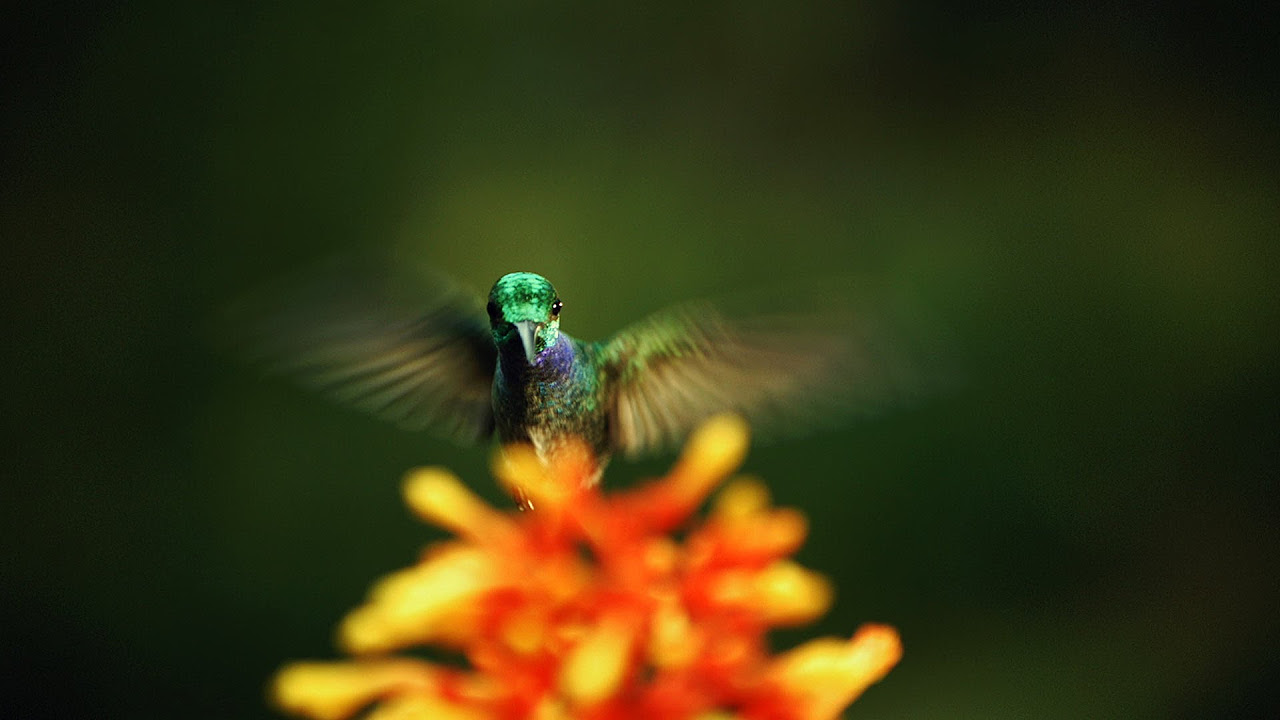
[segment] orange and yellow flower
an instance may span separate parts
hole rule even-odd
[[[406,503],[424,519],[453,532],[458,538],[427,548],[418,564],[387,576],[374,586],[366,603],[347,615],[340,628],[341,643],[356,659],[338,662],[299,662],[283,668],[273,682],[273,700],[286,712],[321,720],[343,720],[368,707],[370,720],[822,720],[832,718],[899,661],[901,648],[897,632],[884,625],[864,625],[850,639],[822,638],[773,656],[765,643],[769,628],[810,622],[828,609],[833,592],[825,578],[789,560],[806,536],[806,519],[796,511],[771,507],[763,484],[738,478],[718,494],[706,519],[690,526],[690,518],[715,487],[739,467],[747,448],[747,426],[737,418],[720,416],[696,431],[669,475],[636,489],[606,494],[591,481],[596,473],[587,452],[565,452],[547,468],[526,448],[509,448],[497,455],[494,474],[532,510],[506,513],[486,505],[449,472],[435,467],[412,471],[405,482]],[[470,666],[462,669],[387,654],[422,644],[459,651]],[[686,527],[683,543],[669,534]]]

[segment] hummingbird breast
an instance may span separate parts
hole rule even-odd
[[[544,351],[530,364],[520,357],[517,361],[501,358],[495,376],[493,388],[493,404],[496,432],[501,443],[531,443],[544,459],[565,443],[575,439],[586,442],[602,460],[608,453],[607,415],[604,405],[601,379],[591,360],[590,348],[562,335],[556,345]]]

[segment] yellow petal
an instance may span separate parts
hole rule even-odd
[[[489,720],[490,715],[480,710],[461,706],[431,697],[408,696],[393,699],[380,705],[365,716],[363,720]]]
[[[862,626],[850,641],[826,638],[810,641],[779,657],[773,664],[770,673],[786,690],[804,699],[804,720],[831,720],[868,687],[882,678],[901,659],[902,647],[898,632],[889,626],[869,624]]]
[[[432,467],[417,469],[406,476],[403,490],[406,502],[419,516],[438,526],[452,531],[464,537],[480,541],[493,540],[502,535],[514,532],[514,525],[506,516],[492,508],[467,488],[456,476],[444,469]]]
[[[605,619],[572,649],[561,667],[559,678],[560,691],[569,699],[579,705],[590,705],[602,701],[618,691],[624,679],[636,630],[632,624],[619,619]]]
[[[783,508],[754,513],[750,516],[723,519],[718,525],[727,550],[737,557],[752,557],[764,559],[792,554],[802,545],[808,531],[807,520],[803,514],[793,509]]]
[[[725,487],[717,496],[711,514],[726,519],[744,519],[755,515],[767,509],[770,503],[770,497],[767,487],[759,480],[752,478],[738,478]]]
[[[807,623],[824,614],[830,606],[834,591],[826,578],[791,561],[777,561],[764,569],[754,580],[754,603],[769,624],[786,625]]]
[[[650,623],[649,638],[647,653],[650,664],[657,668],[672,668],[685,667],[695,660],[702,649],[702,643],[691,620],[677,599],[673,598],[668,601],[660,603],[655,611]]]
[[[525,655],[531,655],[543,648],[548,632],[548,620],[543,613],[538,612],[536,608],[527,607],[519,611],[515,612],[505,621],[500,629],[501,636],[507,647],[518,654]]]
[[[479,548],[459,543],[446,546],[419,565],[390,575],[379,582],[370,593],[370,601],[348,615],[341,624],[339,637],[345,648],[354,653],[376,652],[444,636],[455,637],[459,623],[463,623],[475,607],[474,599],[494,588],[501,579],[500,568],[493,557]]]
[[[537,455],[533,447],[521,444],[499,447],[492,457],[492,472],[502,485],[526,508],[539,509],[549,504],[560,505],[565,495],[565,489],[562,484],[556,482],[550,470]]]
[[[669,474],[666,480],[676,492],[681,502],[690,508],[699,504],[715,486],[740,466],[746,454],[749,436],[748,426],[743,419],[736,415],[726,414],[713,417],[702,425],[690,436],[679,459]]]
[[[554,697],[544,697],[535,707],[530,720],[572,720],[573,716],[562,700]]]
[[[436,671],[427,663],[411,660],[389,660],[383,661],[344,663],[301,662],[287,666],[278,673],[273,682],[271,693],[276,705],[289,713],[307,716],[319,720],[341,720],[350,716],[372,701],[390,692],[410,689],[420,692],[434,691],[436,684]]]

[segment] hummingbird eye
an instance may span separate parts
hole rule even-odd
[[[558,299],[553,302],[551,309],[551,313],[552,317],[558,317],[563,306],[563,303]]]
[[[501,318],[501,313],[497,303],[493,301],[488,301],[486,308],[490,319],[495,321]]]

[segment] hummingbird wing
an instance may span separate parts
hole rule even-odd
[[[378,275],[372,277],[345,268],[309,276],[305,281],[270,291],[268,300],[252,299],[242,305],[272,308],[250,321],[248,352],[271,370],[291,375],[347,404],[412,430],[425,430],[469,444],[490,436],[494,426],[491,391],[498,356],[480,300],[439,277],[411,283]]]
[[[805,313],[748,316],[736,320],[709,303],[668,308],[624,330],[599,347],[600,361],[610,385],[610,431],[613,447],[630,456],[674,446],[709,415],[729,411],[744,415],[758,434],[769,435],[811,428],[815,422],[849,408],[872,408],[911,385],[903,364],[871,323],[847,315]]]

